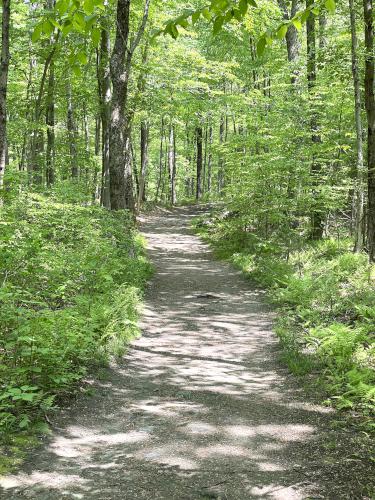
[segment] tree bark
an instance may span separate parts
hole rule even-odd
[[[170,123],[169,132],[168,159],[168,166],[170,186],[170,201],[172,206],[174,206],[177,200],[176,195],[176,166],[175,135],[174,125]]]
[[[358,44],[356,28],[356,20],[354,4],[353,0],[349,0],[351,39],[352,70],[354,94],[354,105],[356,132],[356,169],[354,189],[354,237],[355,241],[354,248],[355,253],[363,250],[364,238],[364,200],[365,174],[363,152],[363,130],[361,116],[361,97],[360,80],[358,64]]]
[[[300,49],[300,42],[298,32],[294,25],[289,26],[285,36],[287,49],[287,55],[289,63],[296,63],[299,57]],[[293,18],[297,12],[299,7],[300,0],[292,0],[289,10],[286,0],[278,0],[278,4],[283,16],[283,20],[289,20]],[[292,68],[291,83],[295,84],[298,77],[298,72],[297,68]]]
[[[69,79],[67,87],[67,127],[69,144],[70,158],[71,178],[78,178],[79,174],[78,158],[77,149],[77,129],[74,116],[74,108],[72,96],[71,83]]]
[[[315,30],[316,19],[314,14],[311,12],[306,22],[307,58],[307,69],[308,91],[310,96],[311,112],[310,124],[311,130],[311,137],[313,144],[321,143],[321,139],[318,128],[318,119],[314,102],[315,98],[316,72],[316,28]],[[315,153],[313,153],[313,157],[311,169],[312,185],[312,198],[313,196],[311,215],[311,228],[310,235],[311,239],[316,240],[321,239],[323,235],[324,225],[324,220],[321,207],[319,207],[319,190],[321,165],[315,157]],[[306,0],[306,7],[312,6],[313,0]]]
[[[46,115],[47,137],[46,162],[46,178],[47,186],[50,187],[54,183],[55,177],[54,160],[55,162],[55,106],[54,97],[55,87],[54,64],[52,60],[49,69],[48,87],[47,92]]]
[[[110,159],[109,148],[110,107],[111,101],[111,81],[109,65],[110,37],[107,29],[102,29],[100,47],[98,66],[98,79],[99,101],[102,136],[102,172],[101,195],[101,205],[109,209],[111,208],[110,199],[110,168],[109,163]]]
[[[110,193],[111,209],[115,210],[124,209],[135,210],[130,154],[130,129],[128,103],[128,87],[132,58],[135,50],[139,43],[144,31],[148,16],[150,0],[146,0],[141,24],[133,41],[129,45],[130,0],[118,0],[116,19],[116,32],[113,50],[110,61],[110,72],[112,83],[111,113],[110,118],[109,149]]]
[[[202,195],[202,180],[203,158],[203,145],[202,147],[203,139],[203,135],[202,126],[198,125],[196,128],[196,145],[197,149],[196,168],[196,197],[195,195],[197,201],[201,199]]]
[[[55,35],[55,39],[50,42],[51,49],[45,61],[44,66],[34,110],[33,121],[33,127],[30,148],[30,158],[28,164],[28,170],[30,178],[30,181],[40,184],[43,182],[43,174],[41,162],[41,157],[44,147],[44,137],[43,130],[41,130],[41,120],[43,109],[42,105],[43,101],[44,91],[50,65],[52,62],[56,50],[59,37],[59,32]]]
[[[9,45],[10,12],[10,0],[3,0],[2,17],[2,44],[0,60],[0,206],[2,202],[1,192],[4,184],[4,176],[6,164],[7,138],[7,96],[8,76],[9,62],[10,58]]]
[[[224,185],[224,166],[223,159],[221,151],[219,151],[218,166],[218,193],[221,193]],[[224,143],[225,131],[225,119],[223,115],[221,115],[220,119],[219,134],[219,138],[220,146]]]
[[[209,147],[207,163],[207,191],[209,194],[211,190],[212,174],[212,152],[213,132],[213,128],[211,123],[210,123],[208,135],[209,135],[208,143],[209,141],[208,147]]]
[[[148,163],[148,152],[149,130],[149,126],[148,121],[142,120],[141,125],[141,160],[141,165],[139,177],[138,207],[138,210],[141,206],[142,202],[146,201],[146,196],[145,187],[147,171]]]
[[[373,14],[373,4],[372,0],[363,0],[363,5],[365,29],[365,47],[366,51],[365,56],[365,103],[368,127],[367,157],[368,179],[368,199],[367,222],[367,248],[370,262],[375,262],[375,106],[374,83],[374,37]]]
[[[159,195],[162,182],[163,170],[164,162],[163,164],[164,143],[164,118],[162,115],[161,122],[160,140],[159,157],[159,172],[156,191],[155,200],[157,202],[159,198]]]

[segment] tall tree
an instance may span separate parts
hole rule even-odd
[[[196,161],[196,200],[200,200],[202,196],[202,182],[203,160],[203,135],[202,126],[200,123],[196,128],[196,146],[197,150]]]
[[[373,0],[363,0],[363,6],[365,29],[365,47],[366,51],[365,56],[365,103],[366,109],[368,130],[367,155],[368,181],[368,201],[367,224],[367,244],[370,262],[375,261],[375,105],[374,82],[374,72],[375,68],[374,59],[374,33],[373,10]]]
[[[110,70],[112,85],[111,114],[110,119],[109,146],[110,186],[110,194],[111,206],[112,210],[125,209],[134,210],[135,206],[134,202],[130,154],[130,129],[128,103],[128,88],[132,58],[144,32],[148,16],[150,0],[146,0],[142,19],[139,29],[131,42],[129,42],[130,20],[130,0],[118,0],[117,7],[115,40],[110,62]]]
[[[307,71],[308,89],[310,96],[310,116],[311,138],[313,144],[318,144],[322,141],[319,133],[318,120],[315,101],[316,99],[315,92],[317,67],[316,52],[316,15],[311,11],[306,23],[306,35],[307,57]],[[316,153],[313,151],[313,156],[311,169],[312,183],[312,197],[311,224],[311,239],[316,240],[322,238],[324,227],[324,219],[322,213],[322,209],[319,198],[320,180],[319,180],[321,169],[320,161],[316,157]],[[308,8],[312,6],[314,0],[306,0],[306,7]]]
[[[10,57],[9,42],[10,18],[10,0],[3,0],[2,13],[2,41],[0,65],[0,191],[2,190],[3,186],[6,163],[7,139],[7,97],[8,77],[9,61]],[[0,195],[0,205],[2,199]]]
[[[354,0],[349,0],[351,39],[352,70],[354,94],[354,104],[356,135],[356,167],[354,193],[354,235],[355,241],[354,248],[355,252],[359,252],[363,249],[364,237],[364,203],[365,195],[364,191],[365,183],[365,174],[363,152],[363,131],[361,115],[361,96],[360,79],[358,63],[358,45],[355,10],[354,4]]]
[[[101,31],[100,47],[98,52],[97,73],[98,80],[99,100],[101,123],[102,139],[102,171],[101,194],[101,202],[104,207],[110,208],[110,184],[109,180],[110,172],[109,159],[110,161],[109,148],[109,137],[111,90],[111,82],[109,65],[110,35],[108,29],[104,28]]]

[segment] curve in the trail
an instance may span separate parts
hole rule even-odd
[[[217,498],[235,500],[263,498],[279,499],[328,498],[309,473],[312,462],[319,462],[325,432],[331,417],[325,409],[308,402],[303,393],[278,362],[278,342],[271,329],[272,313],[262,297],[262,293],[228,264],[214,260],[208,247],[191,233],[190,222],[197,209],[185,208],[146,218],[142,229],[149,242],[149,254],[157,270],[147,293],[142,323],[143,336],[134,342],[121,363],[111,366],[104,379],[94,382],[95,394],[90,397],[83,397],[55,417],[53,434],[32,454],[19,473],[2,479],[0,498],[77,499],[121,499],[168,500]]]

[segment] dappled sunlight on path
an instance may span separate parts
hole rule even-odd
[[[157,270],[147,294],[142,321],[143,336],[135,341],[124,359],[110,367],[104,378],[94,384],[96,391],[93,397],[85,397],[56,417],[53,434],[20,473],[1,479],[1,498],[22,498],[55,499],[68,498],[173,500],[215,498],[239,500],[257,498],[288,500],[308,498],[321,490],[308,475],[309,463],[319,455],[319,447],[330,417],[326,409],[305,401],[305,396],[278,362],[278,342],[271,329],[272,313],[262,298],[263,294],[226,263],[214,261],[207,246],[191,233],[189,226],[194,209],[179,209],[166,215],[149,217],[143,222],[143,230],[149,242],[149,254]]]

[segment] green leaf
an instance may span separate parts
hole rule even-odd
[[[83,5],[84,12],[88,15],[91,15],[94,11],[95,6],[93,0],[84,0]]]
[[[80,67],[77,65],[73,65],[72,67],[73,73],[76,75],[74,76],[80,77],[82,76],[82,72]]]
[[[325,0],[325,6],[327,10],[331,13],[334,13],[336,8],[335,0]]]
[[[258,7],[258,6],[255,0],[248,0],[248,4],[254,7]]]
[[[91,37],[93,45],[96,47],[98,46],[101,38],[101,31],[99,28],[95,27],[91,32]]]
[[[188,21],[186,19],[182,19],[178,21],[178,25],[182,26],[183,28],[187,28],[189,25]]]
[[[34,43],[40,39],[42,32],[42,24],[38,24],[34,29],[34,30],[31,37],[32,42]]]
[[[197,11],[192,14],[192,22],[193,26],[199,19],[200,17],[200,13],[201,12]]]
[[[88,58],[85,52],[83,51],[80,52],[76,54],[78,55],[76,56],[78,60],[82,65],[86,65],[88,62]]]
[[[53,32],[54,28],[53,24],[51,23],[49,19],[45,19],[43,23],[43,27],[42,29],[44,33],[44,34],[49,35]]]
[[[292,22],[296,29],[299,31],[302,29],[302,24],[300,20],[298,19],[293,19]]]
[[[207,7],[203,9],[202,12],[203,17],[207,20],[210,21],[212,17],[211,13]]]
[[[307,20],[310,15],[310,13],[311,13],[309,9],[306,9],[302,14],[300,18],[301,19],[301,23],[303,23],[304,24]]]
[[[277,38],[282,39],[284,38],[287,32],[288,28],[289,27],[285,24],[281,26],[280,26],[276,34]]]
[[[267,41],[266,43],[266,40],[264,36],[258,40],[256,50],[258,57],[261,57],[264,53]]]
[[[71,21],[70,20],[66,20],[63,25],[62,28],[62,32],[65,37],[69,32],[71,32],[73,30],[73,26]]]
[[[224,21],[224,16],[220,15],[216,17],[213,24],[213,34],[216,35],[221,29],[223,25]]]
[[[241,12],[242,16],[245,16],[247,12],[248,8],[248,5],[247,0],[240,0],[238,7],[239,11]]]

